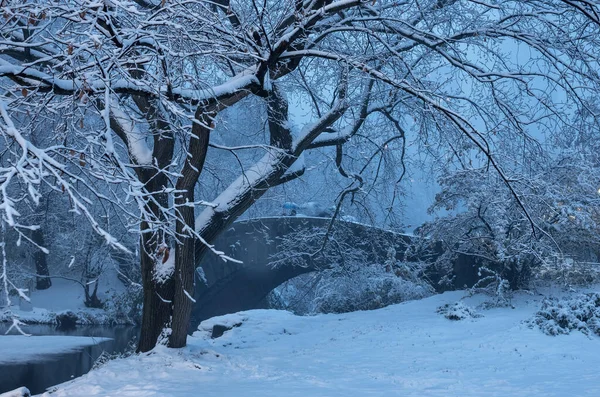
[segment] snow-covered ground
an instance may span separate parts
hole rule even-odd
[[[85,298],[84,290],[80,284],[69,280],[59,279],[54,279],[52,287],[45,290],[33,290],[30,297],[32,305],[37,308],[42,308],[50,311],[71,310],[77,310],[85,308],[84,302]],[[101,278],[101,282],[105,281]]]
[[[80,350],[85,347],[95,345],[104,341],[109,340],[109,338],[95,337],[69,336],[36,336],[30,337],[19,335],[0,335],[0,364],[6,364],[27,362],[31,362],[44,359],[49,359],[49,355],[57,354]]]
[[[520,294],[513,301],[516,309],[502,308],[478,311],[483,316],[452,322],[435,311],[443,304],[453,304],[464,296],[463,292],[453,292],[368,312],[300,317],[282,311],[260,310],[239,313],[209,320],[203,323],[185,349],[171,350],[161,346],[150,353],[112,361],[82,377],[58,387],[52,396],[248,396],[380,396],[387,395],[412,396],[600,396],[600,384],[597,370],[600,366],[600,339],[575,332],[555,337],[548,336],[524,323],[539,308],[542,297]],[[212,324],[242,324],[216,339],[209,338]],[[462,300],[466,305],[475,306],[481,301],[481,296]]]

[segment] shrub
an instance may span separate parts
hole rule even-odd
[[[387,265],[350,265],[324,270],[315,275],[306,275],[298,277],[278,288],[270,296],[270,306],[274,308],[290,310],[298,314],[327,313],[342,313],[363,310],[373,310],[408,300],[424,298],[433,294],[433,288],[428,284],[417,277],[417,270],[404,263],[397,263],[391,268]]]
[[[547,298],[542,302],[542,307],[529,322],[530,326],[532,327],[537,325],[544,333],[554,336],[561,334],[568,334],[573,330],[578,330],[586,335],[595,334],[600,336],[600,294],[596,293],[587,293],[578,295],[569,299]]]
[[[437,308],[436,312],[443,315],[447,319],[455,321],[462,320],[469,318],[476,318],[483,317],[477,313],[474,309],[468,306],[461,302],[457,302],[453,304],[446,304]]]
[[[512,294],[510,287],[510,283],[496,271],[487,267],[481,267],[478,272],[480,279],[475,285],[468,290],[470,296],[471,296],[477,293],[483,293],[492,297],[492,301],[486,302],[482,305],[486,308],[512,306],[511,302]]]
[[[132,283],[128,285],[125,291],[119,293],[114,292],[112,297],[104,302],[104,308],[108,317],[112,320],[110,321],[117,324],[141,324],[142,302],[142,289],[140,285]]]

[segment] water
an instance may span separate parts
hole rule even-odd
[[[25,327],[27,333],[34,335],[54,335],[100,337],[111,338],[111,340],[101,341],[94,345],[82,347],[71,351],[45,355],[17,363],[0,363],[0,393],[12,390],[22,386],[27,387],[34,394],[42,393],[49,387],[72,379],[87,373],[100,355],[104,352],[111,354],[123,352],[127,349],[133,339],[139,337],[139,329],[131,326],[82,326],[66,330],[60,330],[51,325],[29,325]],[[9,324],[0,324],[0,339],[8,328]]]

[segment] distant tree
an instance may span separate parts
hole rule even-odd
[[[129,227],[139,229],[144,305],[139,351],[152,349],[165,329],[170,347],[185,346],[191,309],[194,268],[200,257],[210,251],[225,258],[210,242],[270,189],[303,175],[304,167],[291,167],[305,151],[326,147],[336,149],[329,163],[349,182],[339,195],[336,216],[343,201],[369,192],[365,184],[380,173],[379,161],[391,146],[404,153],[408,129],[417,133],[425,151],[443,144],[451,155],[465,159],[475,152],[484,153],[521,208],[525,207],[493,153],[496,143],[527,136],[531,125],[549,129],[562,125],[569,106],[578,107],[590,91],[597,90],[598,8],[597,1],[480,1],[310,0],[302,1],[108,0],[101,2],[62,0],[6,0],[2,2],[3,17],[0,68],[1,85],[0,112],[3,147],[9,154],[0,171],[0,206],[5,224],[21,233],[35,225],[21,225],[14,204],[21,200],[39,201],[39,185],[44,183],[68,197],[74,211],[81,212],[110,245],[125,249],[95,218],[89,208],[96,200],[110,202],[127,214]],[[211,147],[211,136],[228,108],[241,112],[252,96],[265,104],[268,134],[243,147]],[[253,151],[259,159],[242,166],[236,177],[198,199],[194,193],[210,150]],[[41,148],[29,141],[30,130],[50,125],[55,143]],[[298,99],[308,111],[303,125],[291,126],[289,112]],[[357,139],[368,145],[354,152],[356,161],[344,161],[344,148]]]
[[[582,126],[583,114],[576,114],[573,128],[562,132],[559,137],[548,137],[552,142],[552,150],[542,152],[536,142],[523,142],[520,149],[508,144],[502,152],[495,153],[497,158],[505,157],[507,163],[513,163],[506,174],[510,179],[512,188],[522,200],[527,209],[526,214],[513,199],[504,182],[496,175],[488,173],[486,163],[457,166],[446,170],[439,180],[443,192],[438,194],[431,212],[441,209],[450,210],[450,214],[439,218],[423,227],[421,233],[443,241],[446,247],[445,255],[439,259],[449,264],[457,254],[466,254],[479,259],[489,267],[495,265],[500,274],[528,272],[535,267],[535,274],[539,275],[551,272],[557,275],[571,262],[598,262],[600,238],[600,158],[596,149],[600,143],[598,125],[593,123]]]

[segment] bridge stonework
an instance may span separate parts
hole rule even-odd
[[[434,245],[416,255],[408,253],[407,249],[416,237],[396,233],[352,222],[335,221],[326,248],[315,255],[322,248],[324,237],[331,221],[325,218],[295,217],[278,217],[245,220],[236,222],[219,236],[214,243],[216,250],[224,251],[227,256],[244,262],[223,261],[219,256],[209,252],[200,261],[201,272],[197,272],[194,298],[196,302],[193,310],[190,331],[194,331],[202,320],[215,316],[257,308],[270,291],[291,278],[331,266],[332,262],[343,262],[348,255],[367,263],[384,263],[390,254],[390,248],[394,248],[396,259],[409,262],[419,260],[433,261],[441,252],[441,244]],[[468,278],[472,279],[477,269],[463,258],[461,266],[467,270]],[[433,273],[428,275],[435,285],[439,277]],[[462,286],[463,280],[459,279],[456,284]],[[471,280],[465,284],[473,284]]]

